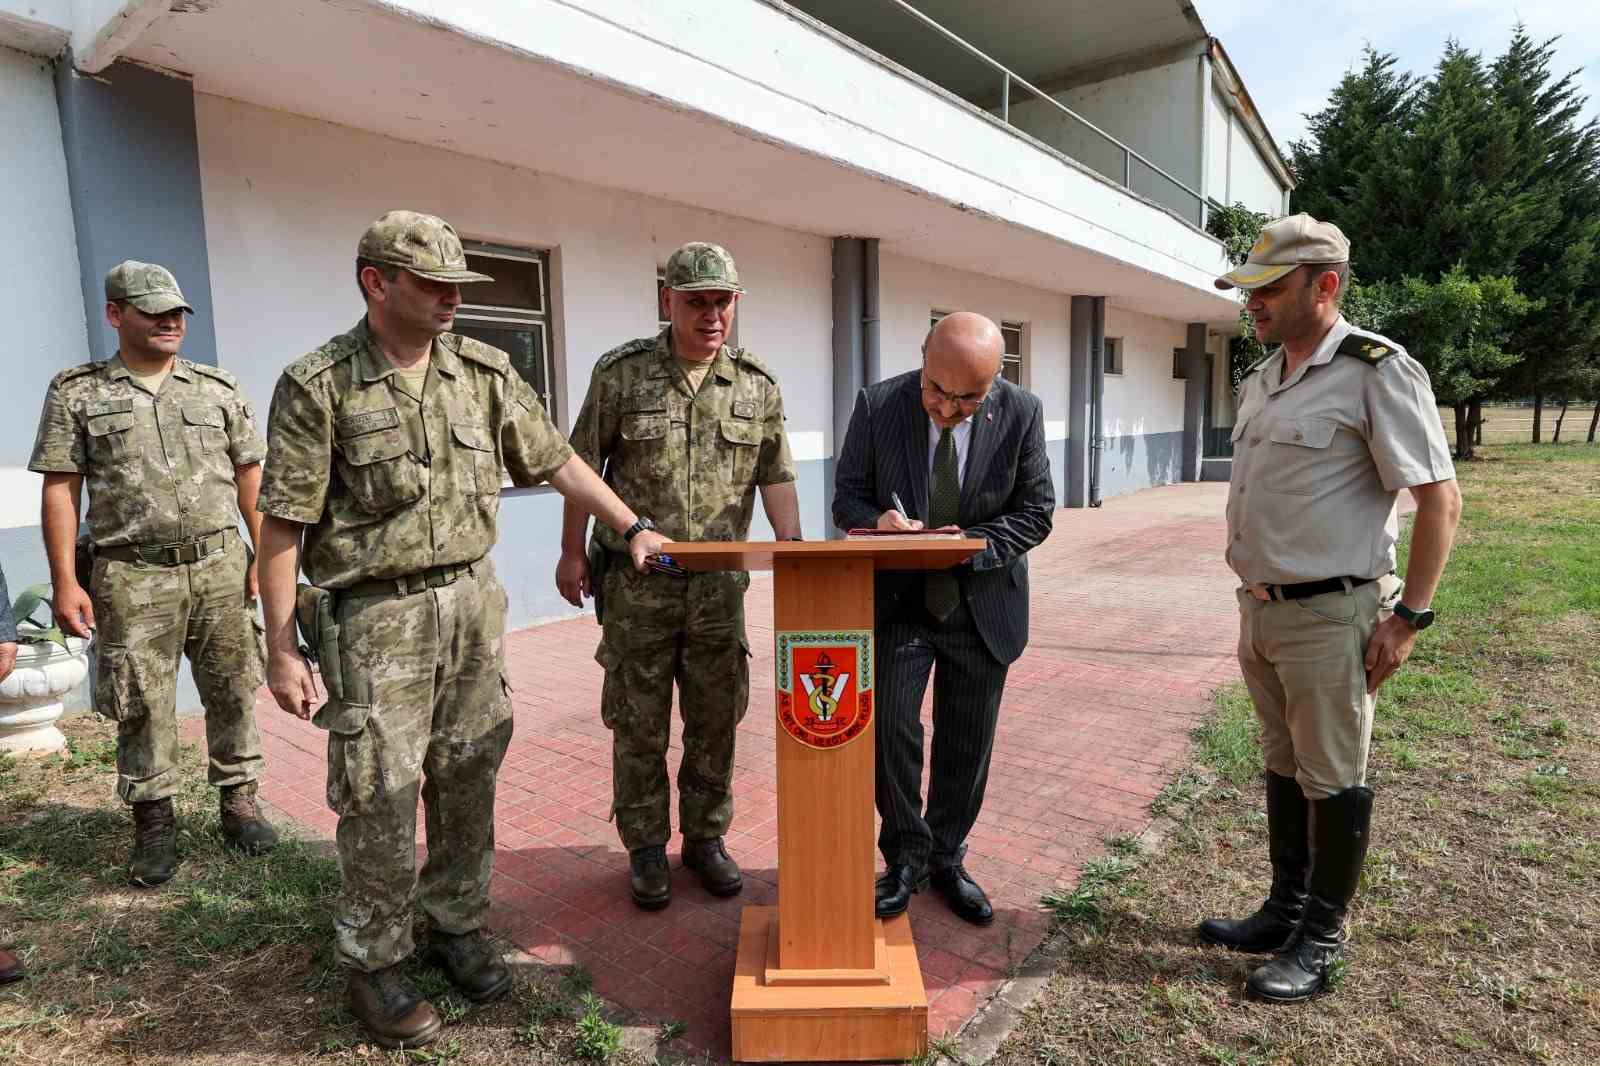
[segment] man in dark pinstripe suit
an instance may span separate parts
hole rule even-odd
[[[837,468],[832,518],[840,528],[904,529],[949,527],[988,541],[988,549],[950,572],[879,572],[876,583],[877,647],[876,801],[883,822],[878,843],[888,868],[876,883],[876,912],[881,918],[901,914],[913,893],[930,883],[960,917],[980,925],[993,921],[993,906],[964,868],[965,840],[982,805],[1005,676],[1026,645],[1028,631],[1027,552],[1049,535],[1055,502],[1043,434],[1042,404],[1034,395],[998,377],[1004,344],[998,327],[982,315],[962,311],[942,319],[923,342],[923,367],[865,388],[858,396]],[[922,802],[923,731],[919,712],[931,671],[934,679],[933,748],[926,810]]]

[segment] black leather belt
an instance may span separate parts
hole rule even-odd
[[[1362,586],[1379,579],[1347,577],[1281,585],[1261,584],[1247,584],[1247,588],[1258,599],[1283,601],[1296,600]]]
[[[341,597],[391,595],[404,596],[452,584],[462,576],[473,572],[473,564],[444,564],[411,574],[395,578],[362,580],[346,587],[335,590]]]
[[[186,543],[158,545],[121,545],[94,549],[94,554],[114,560],[126,562],[142,562],[156,565],[171,566],[197,562],[225,550],[230,530],[223,530]]]

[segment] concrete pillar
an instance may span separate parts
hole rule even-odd
[[[1186,375],[1184,401],[1181,481],[1195,482],[1200,480],[1204,445],[1204,415],[1206,395],[1210,385],[1206,347],[1207,341],[1207,327],[1205,323],[1190,323],[1187,327],[1186,345],[1183,357]]]
[[[171,269],[196,313],[191,319],[182,355],[194,361],[217,365],[216,345],[192,83],[123,61],[92,77],[80,75],[65,60],[58,65],[56,84],[91,358],[105,359],[116,351],[116,336],[104,320],[103,278],[109,269],[124,258],[156,263]]]
[[[1087,502],[1092,381],[1090,351],[1093,316],[1093,297],[1073,296],[1070,301],[1069,346],[1069,369],[1067,407],[1068,437],[1066,444],[1067,483],[1062,505],[1069,508],[1083,508]]]

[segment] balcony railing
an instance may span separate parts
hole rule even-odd
[[[948,62],[967,69],[950,71],[968,84],[980,74],[970,66],[975,62],[993,76],[998,89],[998,105],[985,109],[1013,128],[1084,165],[1139,196],[1162,205],[1195,227],[1205,229],[1207,197],[994,59],[905,0],[873,0],[897,10],[927,32],[931,32],[955,50]],[[923,69],[916,72],[948,89],[947,81]]]

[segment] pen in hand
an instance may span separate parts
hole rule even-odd
[[[891,491],[891,502],[895,510],[899,512],[904,517],[908,519],[911,517],[897,492]]]

